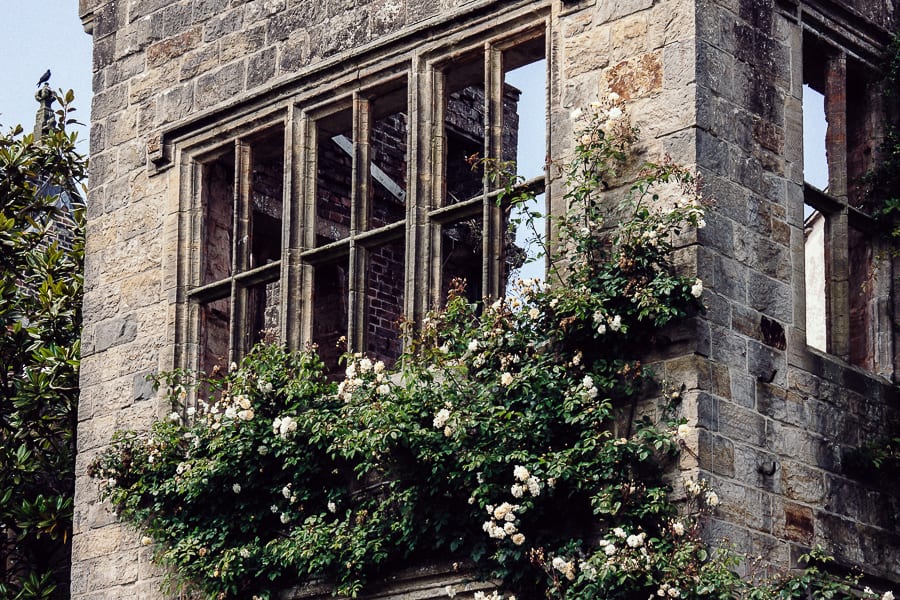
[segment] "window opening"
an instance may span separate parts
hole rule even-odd
[[[864,66],[856,62],[842,50],[807,32],[804,37],[803,66],[804,70],[803,101],[804,178],[805,184],[804,226],[806,325],[807,345],[838,356],[857,366],[873,371],[878,370],[877,299],[872,239],[869,234],[871,219],[860,209],[864,202],[864,187],[860,178],[868,171],[874,147],[877,115],[874,102],[869,102],[872,91]]]
[[[284,128],[276,127],[258,135],[237,139],[226,149],[199,164],[199,190],[201,250],[196,286],[187,293],[197,306],[196,317],[200,350],[196,360],[198,368],[209,374],[237,359],[255,343],[264,338],[277,338],[279,332],[281,239],[284,186]]]
[[[405,233],[409,175],[408,88],[404,81],[359,92],[342,102],[346,108],[314,117],[316,166],[315,207],[315,247],[301,254],[301,260],[313,266],[312,284],[304,310],[309,316],[312,339],[333,376],[337,376],[339,356],[349,349],[364,351],[389,365],[394,364],[402,349],[399,324],[405,314],[406,262]]]
[[[316,222],[316,245],[321,246],[348,238],[351,230],[351,202],[353,154],[354,150],[352,136],[352,111],[344,110],[330,117],[321,119],[316,123],[317,129]]]
[[[806,322],[807,344],[823,352],[827,350],[827,321],[825,264],[825,215],[804,203],[805,294],[806,300]]]
[[[546,136],[547,106],[547,66],[543,48],[533,43],[521,48],[505,52],[503,56],[504,70],[504,89],[516,92],[516,103],[504,102],[504,130],[515,132],[515,147],[509,134],[504,135],[504,148],[515,148],[515,154],[507,160],[514,160],[516,176],[524,182],[544,177],[547,159],[544,140]],[[546,264],[543,256],[544,242],[547,238],[546,205],[546,194],[539,193],[526,203],[512,207],[508,218],[507,251],[507,273],[505,286],[508,291],[516,279],[544,279]],[[537,214],[541,217],[530,217]]]
[[[803,163],[804,181],[824,191],[828,189],[828,163],[825,143],[827,124],[825,112],[825,98],[822,93],[814,89],[808,84],[803,84],[802,108],[803,112]],[[803,216],[808,217],[809,213]]]
[[[441,100],[443,200],[439,210],[431,212],[438,249],[435,266],[440,289],[433,297],[436,304],[444,303],[454,280],[465,279],[467,298],[476,303],[486,296],[497,297],[504,295],[510,281],[521,275],[521,268],[528,258],[538,256],[540,246],[529,243],[530,228],[523,226],[525,212],[545,212],[544,165],[546,157],[547,67],[544,35],[534,35],[515,44],[486,47],[483,52],[447,65],[442,69],[438,89]],[[535,199],[522,207],[513,207],[507,199],[502,207],[497,204],[503,184],[477,161],[483,157],[499,160],[503,165],[489,164],[487,169],[513,166],[518,185],[535,193]],[[537,221],[538,236],[543,237],[546,223]],[[531,269],[543,276],[544,266],[535,264]]]
[[[349,322],[348,302],[350,291],[350,273],[349,260],[346,257],[314,266],[312,305],[313,324],[312,341],[317,345],[319,354],[326,365],[333,370],[337,366],[339,357],[346,351],[347,345],[346,339]]]

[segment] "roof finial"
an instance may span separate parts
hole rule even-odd
[[[52,105],[56,98],[54,93],[46,82],[42,76],[43,86],[39,88],[35,94],[35,98],[40,104],[36,114],[34,132],[34,137],[39,138],[43,135],[50,132],[55,126],[54,113]],[[49,78],[49,69],[44,77]]]

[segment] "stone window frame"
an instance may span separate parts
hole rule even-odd
[[[877,75],[878,46],[865,36],[855,37],[848,35],[848,31],[867,31],[860,25],[834,22],[814,8],[801,5],[797,14],[800,51],[794,63],[800,85],[808,85],[824,96],[827,130],[825,143],[827,156],[828,186],[824,191],[804,180],[802,189],[803,203],[816,211],[823,220],[825,331],[825,353],[875,374],[891,377],[893,373],[893,340],[889,306],[891,294],[890,276],[865,275],[868,292],[862,301],[852,282],[861,276],[854,268],[853,252],[863,252],[872,265],[879,254],[885,250],[872,235],[876,230],[875,221],[865,210],[858,178],[865,170],[847,160],[855,140],[848,138],[848,121],[859,116],[848,111],[847,95],[852,86],[864,85],[867,109],[863,115],[868,119],[880,120],[879,108],[873,98],[876,86],[871,85]],[[861,330],[865,339],[861,345],[857,337]],[[807,350],[817,350],[807,343]]]
[[[520,45],[542,41],[546,72],[546,116],[545,145],[549,152],[553,62],[551,21],[548,6],[524,16],[513,13],[508,22],[490,22],[449,35],[446,44],[434,43],[425,48],[399,53],[362,75],[356,70],[330,76],[333,82],[327,89],[309,84],[283,102],[267,107],[249,118],[204,127],[202,134],[192,136],[189,130],[163,152],[177,153],[180,170],[181,247],[190,259],[178,261],[180,300],[176,320],[176,361],[179,367],[198,370],[200,366],[201,345],[200,305],[217,298],[228,299],[232,318],[229,333],[228,363],[238,360],[249,348],[241,322],[245,302],[239,290],[273,281],[281,282],[277,338],[291,348],[302,348],[312,340],[312,297],[310,284],[314,262],[374,239],[406,239],[406,256],[403,318],[416,323],[440,301],[440,227],[451,220],[480,213],[484,216],[484,234],[495,243],[482,254],[484,278],[482,292],[493,297],[501,290],[497,228],[502,227],[503,208],[497,206],[497,187],[486,183],[483,194],[458,205],[444,206],[442,198],[442,140],[434,124],[439,123],[442,74],[458,57],[484,53],[486,87],[498,91],[504,82],[497,76],[503,53]],[[317,248],[311,242],[312,228],[307,226],[310,216],[310,160],[315,142],[314,120],[337,109],[363,106],[371,90],[394,86],[405,80],[409,97],[407,219],[372,232],[355,232],[342,251],[336,246]],[[211,159],[234,146],[238,169],[244,169],[246,140],[284,128],[282,255],[280,260],[232,274],[229,278],[208,284],[201,281],[203,211],[199,196],[203,162]],[[358,297],[348,316],[348,341],[356,349],[362,338]],[[518,187],[546,195],[546,207],[552,206],[547,172],[543,177],[535,178]],[[487,125],[486,149],[496,148],[495,121]],[[485,98],[487,111],[497,112],[497,94]],[[362,161],[355,150],[354,161]]]

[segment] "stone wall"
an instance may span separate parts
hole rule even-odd
[[[848,562],[864,565],[873,573],[896,580],[899,560],[896,526],[889,519],[899,512],[896,495],[849,478],[840,465],[847,448],[878,438],[885,421],[896,420],[896,402],[886,380],[806,347],[803,287],[803,189],[799,116],[800,5],[791,0],[292,0],[80,0],[81,12],[95,44],[82,381],[79,427],[72,595],[79,599],[158,597],[159,576],[135,532],[118,525],[101,502],[84,468],[118,428],[140,428],[167,411],[144,380],[146,374],[176,367],[183,330],[185,260],[178,253],[198,242],[184,237],[183,196],[191,193],[191,177],[178,161],[178,144],[191,130],[210,134],[221,121],[254,119],[254,111],[271,111],[324,72],[339,86],[365,74],[377,61],[437,40],[454,27],[459,40],[466,24],[526,23],[538,13],[548,15],[550,44],[550,156],[562,160],[570,150],[574,125],[569,113],[613,91],[625,100],[640,130],[640,157],[658,161],[666,155],[701,172],[706,195],[715,202],[699,235],[685,239],[678,262],[704,279],[707,312],[672,334],[672,344],[656,353],[661,375],[686,384],[685,411],[698,430],[681,468],[711,477],[723,503],[708,532],[784,566],[813,543],[823,543]],[[802,3],[866,28],[861,44],[871,46],[891,27],[894,3],[872,0],[843,3],[819,0]],[[374,258],[389,263],[407,250],[401,241]],[[399,281],[376,281],[380,295],[397,296]],[[561,210],[558,179],[549,184],[550,207]],[[427,99],[417,98],[416,111],[425,110]],[[420,156],[428,150],[409,148],[410,155]]]
[[[780,564],[791,564],[807,549],[820,544],[844,562],[896,582],[900,568],[900,543],[896,520],[899,503],[895,491],[876,482],[860,482],[844,467],[849,449],[877,440],[898,422],[898,407],[890,367],[880,370],[869,360],[868,369],[851,366],[852,352],[842,358],[807,347],[804,244],[804,194],[801,108],[805,42],[836,31],[857,57],[886,41],[896,2],[774,2],[770,0],[702,0],[697,2],[697,164],[713,206],[698,237],[697,273],[705,280],[707,313],[699,327],[697,401],[699,468],[709,474],[723,501],[709,532]],[[839,281],[828,281],[828,306],[844,303],[845,316],[861,297],[888,299],[886,288],[838,287]],[[848,240],[845,227],[843,243],[837,236],[826,240],[825,256],[836,266],[860,245]],[[840,152],[854,152],[854,147],[831,146],[832,184]],[[872,113],[872,104],[847,105],[847,114]],[[891,280],[891,261],[882,261],[881,277]],[[889,318],[869,325],[888,332],[892,327]],[[879,251],[874,237],[867,239],[868,251]],[[828,225],[834,236],[841,212]],[[829,136],[834,136],[835,119],[829,121]]]

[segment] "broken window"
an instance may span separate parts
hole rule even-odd
[[[281,240],[284,187],[284,129],[278,127],[260,134],[238,139],[214,156],[199,162],[200,236],[200,272],[198,284],[189,291],[189,296],[197,308],[199,355],[198,368],[210,374],[217,368],[224,368],[262,338],[277,337],[279,329]]]
[[[405,313],[406,265],[404,240],[406,230],[409,169],[408,116],[408,87],[404,79],[355,93],[344,101],[345,107],[339,110],[327,107],[324,113],[313,115],[316,181],[314,212],[307,220],[315,223],[315,237],[310,249],[300,254],[302,263],[310,265],[313,272],[311,288],[303,309],[311,325],[311,338],[330,370],[335,373],[339,356],[349,349],[365,351],[374,359],[392,365],[401,353],[400,323]]]
[[[841,357],[862,368],[877,370],[878,356],[875,332],[877,295],[873,243],[871,235],[872,221],[866,213],[864,185],[861,179],[868,170],[875,144],[876,112],[869,96],[872,92],[867,69],[838,46],[832,45],[808,31],[804,37],[803,67],[804,71],[803,99],[805,210],[804,238],[806,281],[806,325],[808,345]]]
[[[504,295],[512,279],[523,274],[522,267],[531,260],[531,273],[543,278],[544,266],[537,264],[546,225],[544,218],[530,219],[530,213],[545,213],[544,176],[547,130],[547,99],[545,39],[541,31],[509,45],[492,45],[443,66],[438,74],[439,120],[443,125],[440,133],[442,193],[436,208],[430,214],[437,247],[434,264],[439,289],[433,295],[434,304],[442,304],[455,281],[465,280],[467,297],[474,302]],[[511,205],[509,199],[501,200],[500,193],[506,182],[503,178],[512,178],[514,192],[529,191],[535,198],[520,206]]]
[[[452,59],[439,49],[422,60],[423,76],[411,77],[402,67],[361,76],[337,89],[315,90],[294,102],[289,126],[246,125],[249,131],[224,144],[216,132],[209,145],[191,155],[196,220],[192,226],[197,259],[192,265],[187,293],[192,311],[190,363],[208,372],[237,360],[258,340],[279,337],[294,348],[314,343],[332,376],[339,376],[339,359],[347,350],[362,352],[391,366],[403,352],[402,323],[445,301],[454,282],[464,281],[471,302],[504,295],[514,277],[543,277],[542,253],[546,220],[530,216],[545,211],[548,90],[545,28],[522,28],[513,37],[475,41],[467,48],[456,48]],[[528,191],[533,199],[519,206],[500,196],[506,182],[494,169],[504,166],[516,196]]]

